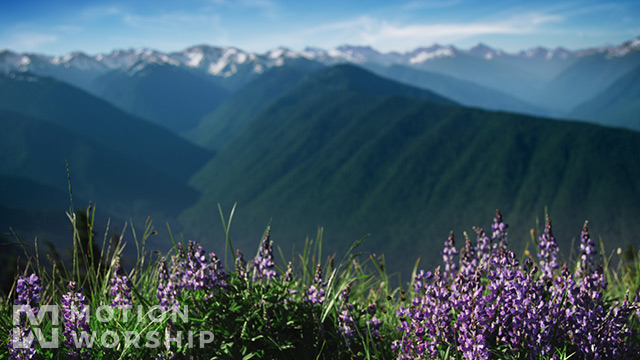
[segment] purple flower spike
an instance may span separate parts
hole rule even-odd
[[[349,304],[350,290],[350,286],[351,285],[347,284],[344,289],[339,295],[339,299],[341,302],[338,308],[339,315],[338,316],[338,332],[342,335],[345,340],[345,344],[348,348],[350,342],[355,336],[355,324],[354,320],[352,316],[353,306]]]
[[[82,332],[89,333],[90,329],[87,317],[87,307],[88,301],[82,293],[83,288],[77,288],[77,283],[72,281],[68,285],[69,292],[62,297],[61,301],[62,305],[61,310],[64,329],[63,334],[65,338],[64,345],[67,351],[67,359],[79,360],[80,359],[90,359],[91,355],[89,349],[79,348],[76,344],[81,337]]]
[[[593,240],[591,239],[588,228],[588,222],[586,220],[582,230],[580,241],[580,264],[578,269],[580,273],[580,275],[585,276],[592,272],[595,268],[597,255],[597,251],[596,246]]]
[[[539,249],[538,256],[540,259],[540,265],[541,275],[543,280],[552,280],[554,270],[559,268],[558,259],[558,255],[559,249],[555,238],[552,233],[551,219],[547,216],[545,229],[543,235],[539,239]]]
[[[221,262],[214,252],[210,252],[209,255],[210,270],[209,273],[211,289],[220,288],[226,288],[228,284],[226,280],[228,276],[224,270]]]
[[[581,275],[576,278],[565,264],[560,270],[558,255],[559,249],[551,230],[551,223],[548,218],[539,245],[539,269],[528,256],[521,266],[514,253],[506,249],[506,227],[498,211],[494,221],[492,237],[499,245],[488,248],[486,235],[477,227],[478,245],[475,249],[467,236],[465,246],[461,252],[460,271],[451,282],[437,267],[433,275],[420,269],[413,282],[415,290],[410,306],[402,307],[396,312],[399,319],[398,329],[401,333],[401,340],[394,341],[392,347],[396,351],[397,359],[416,359],[439,358],[443,352],[458,352],[452,357],[468,359],[500,358],[503,352],[508,352],[519,358],[539,359],[559,359],[555,351],[564,348],[579,359],[592,360],[640,358],[640,345],[637,340],[639,334],[636,314],[640,316],[640,286],[632,303],[628,292],[623,302],[613,302],[605,296],[607,284],[602,265],[597,266],[593,259],[596,255],[595,246],[589,237],[587,225],[583,228],[581,243],[581,262],[578,271]],[[449,240],[445,245],[445,250],[453,247]],[[374,318],[366,323],[371,329]],[[489,263],[485,263],[486,254],[490,254]],[[445,257],[445,266],[452,259]]]
[[[372,317],[366,320],[366,324],[370,334],[374,340],[380,340],[380,329],[382,326],[382,321],[375,316],[377,310],[375,304],[371,303],[367,306],[366,312]]]
[[[291,282],[293,279],[293,266],[291,261],[289,261],[287,265],[287,269],[284,275],[284,279],[282,279],[286,282]]]
[[[181,279],[178,279],[179,286],[184,289],[195,290],[212,290],[218,288],[223,288],[227,286],[226,279],[227,275],[221,265],[222,264],[214,252],[207,254],[201,245],[196,244],[194,241],[190,241],[188,247],[185,260],[180,263],[180,258],[176,259],[179,263],[174,265],[178,270],[181,275]]]
[[[178,310],[180,306],[178,299],[181,293],[181,290],[177,283],[167,273],[166,267],[163,259],[159,266],[159,276],[160,280],[157,287],[157,292],[156,296],[159,301],[159,305],[163,307],[167,311],[170,309]]]
[[[459,253],[455,247],[454,234],[452,230],[449,236],[444,244],[444,248],[442,252],[443,261],[444,265],[444,278],[452,280],[455,276],[458,269],[458,265],[455,260],[455,258]]]
[[[374,316],[372,318],[367,320],[367,325],[371,335],[373,339],[378,340],[380,339],[380,329],[382,326],[382,321],[378,318]]]
[[[159,283],[159,291],[163,291],[157,295],[163,306],[172,307],[179,304],[174,300],[186,290],[213,290],[227,287],[227,280],[228,276],[222,267],[221,262],[214,252],[207,254],[202,246],[190,240],[186,252],[180,243],[177,247],[177,254],[172,256],[167,275],[161,275],[169,281]],[[163,301],[162,295],[168,295],[173,293],[173,296],[167,296],[168,303]]]
[[[320,304],[320,305],[324,302],[325,296],[325,289],[326,283],[323,283],[322,274],[322,269],[320,264],[318,264],[316,270],[314,279],[312,284],[307,291],[305,300],[314,304]]]
[[[275,264],[273,260],[273,250],[272,248],[273,242],[270,241],[270,228],[267,228],[266,232],[262,240],[260,248],[258,254],[252,263],[254,268],[253,280],[265,277],[268,279],[278,276],[275,270]]]
[[[14,348],[14,344],[24,344],[24,346],[27,346],[27,339],[36,336],[32,332],[31,328],[27,326],[28,327],[15,327],[9,331],[9,341],[8,345],[9,349],[9,358],[13,360],[17,360],[38,359],[35,348],[34,349],[35,339],[30,345],[32,346],[26,348],[18,347]]]
[[[465,246],[462,252],[460,260],[460,271],[459,273],[465,277],[470,277],[476,271],[477,267],[477,261],[476,252],[471,243],[471,241],[465,231]]]
[[[479,265],[481,269],[486,269],[489,264],[489,258],[490,260],[492,250],[491,245],[491,239],[486,236],[485,232],[482,228],[474,227],[474,231],[476,232],[477,236],[477,256],[479,260]]]
[[[194,241],[189,241],[186,256],[185,270],[183,274],[183,284],[185,288],[192,290],[198,290],[205,289],[209,281],[208,270],[209,265],[206,253],[201,245],[197,245]]]
[[[416,275],[414,279],[414,291],[420,294],[423,294],[428,288],[430,282],[433,278],[433,274],[430,272],[425,272],[425,271],[421,269]]]
[[[114,272],[110,281],[109,280],[110,294],[114,296],[114,297],[110,305],[115,308],[131,308],[133,304],[131,292],[133,285],[117,259],[116,264],[114,268]]]
[[[34,347],[35,341],[28,345],[28,339],[34,336],[30,327],[27,323],[26,314],[22,312],[20,315],[19,324],[9,331],[9,339],[8,346],[10,359],[36,359],[37,355]],[[30,307],[34,315],[38,315],[38,302],[40,302],[42,289],[40,280],[34,273],[27,277],[20,276],[16,285],[16,293],[17,297],[13,304],[18,305],[22,305],[22,307]]]
[[[492,239],[494,248],[506,250],[508,243],[507,239],[508,235],[507,228],[508,230],[508,224],[504,223],[502,215],[499,210],[496,210],[496,215],[493,220],[492,229]]]
[[[246,267],[246,262],[244,258],[243,254],[238,248],[236,251],[235,270],[238,277],[239,278],[247,280],[248,275]]]
[[[20,276],[17,282],[16,289],[17,299],[13,302],[17,305],[31,305],[33,308],[41,299],[40,294],[42,290],[41,284],[41,280],[34,274],[32,274],[28,277]]]

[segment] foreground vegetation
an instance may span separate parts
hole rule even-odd
[[[475,242],[464,233],[464,246],[457,249],[453,232],[445,242],[442,265],[431,271],[420,270],[416,261],[411,283],[392,286],[383,257],[357,253],[360,240],[340,259],[322,254],[322,230],[315,240],[306,240],[303,251],[294,258],[276,260],[268,227],[259,244],[257,254],[247,262],[241,251],[235,250],[228,234],[232,216],[227,220],[221,215],[226,235],[226,252],[220,257],[194,242],[177,241],[167,255],[146,248],[147,239],[155,233],[149,221],[141,235],[134,231],[111,241],[105,236],[101,249],[95,244],[93,224],[91,210],[84,214],[68,214],[74,226],[73,257],[68,267],[54,254],[44,256],[25,247],[26,262],[20,269],[21,273],[2,303],[3,310],[0,319],[0,358],[19,359],[393,359],[622,359],[640,357],[640,262],[635,252],[613,265],[609,256],[591,240],[586,222],[580,240],[578,260],[561,265],[550,219],[536,240],[538,256],[517,256],[507,248],[507,226],[498,211],[490,233],[476,227]],[[122,258],[124,246],[130,236],[139,253],[134,264],[125,264]],[[60,305],[60,323],[43,305]],[[20,349],[21,341],[41,333],[45,336]],[[38,324],[29,319],[28,307],[34,315],[43,317]],[[15,304],[24,311],[14,317]],[[46,345],[55,338],[59,346]]]

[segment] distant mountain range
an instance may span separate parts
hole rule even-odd
[[[611,119],[610,125],[628,127],[635,129],[640,129],[640,65],[636,65],[632,70],[620,77],[605,90],[590,100],[583,103],[572,111],[568,116],[578,119],[586,119],[594,121],[605,118]]]
[[[328,50],[313,48],[297,51],[281,48],[261,54],[246,52],[233,47],[223,48],[204,45],[191,47],[183,51],[166,53],[148,49],[116,50],[110,53],[92,56],[79,52],[61,56],[49,56],[34,54],[19,54],[6,50],[0,52],[0,72],[26,71],[43,76],[49,76],[73,84],[108,100],[124,110],[149,119],[169,128],[176,126],[176,114],[182,114],[187,120],[175,129],[182,131],[192,130],[200,117],[216,108],[226,97],[274,67],[309,67],[312,62],[326,67],[340,63],[357,64],[391,79],[437,92],[463,104],[493,110],[513,111],[543,116],[564,117],[581,113],[572,111],[602,92],[640,63],[640,38],[618,45],[572,51],[563,48],[549,49],[540,47],[516,53],[509,53],[481,44],[467,50],[437,44],[403,53],[381,53],[369,47],[343,46]],[[184,94],[174,93],[185,98],[180,109],[166,109],[145,104],[144,95],[154,91],[140,92],[144,89],[153,88],[160,98],[171,92],[162,78],[191,83]],[[637,125],[604,114],[596,119],[590,116],[580,116],[580,120],[638,129]],[[198,75],[202,80],[188,79]]]
[[[274,240],[286,251],[324,225],[327,247],[342,251],[354,240],[370,233],[369,250],[386,253],[390,266],[407,273],[406,253],[430,263],[437,262],[441,245],[450,230],[471,232],[471,225],[487,225],[497,207],[512,226],[511,240],[516,249],[524,249],[546,206],[554,219],[556,235],[565,249],[578,234],[584,220],[590,219],[594,236],[602,236],[608,249],[637,241],[640,230],[640,141],[639,100],[640,39],[614,47],[578,51],[537,49],[510,55],[481,44],[467,51],[439,45],[410,52],[383,54],[367,47],[342,47],[330,50],[308,49],[300,53],[282,48],[258,55],[236,49],[199,46],[168,54],[150,50],[125,50],[97,56],[75,53],[60,58],[0,51],[0,236],[10,227],[30,237],[43,233],[44,239],[60,243],[69,227],[61,226],[70,197],[64,160],[69,163],[75,208],[96,203],[102,222],[142,221],[150,214],[162,230],[168,221],[176,231],[222,250],[217,204],[226,210],[239,203],[232,227],[233,243],[250,252],[267,224],[272,223]],[[547,118],[560,113],[573,121]]]
[[[385,252],[394,268],[405,266],[406,251],[419,254],[429,263],[437,262],[442,241],[451,230],[471,232],[470,224],[487,225],[494,207],[503,209],[513,227],[512,246],[522,250],[530,235],[524,229],[534,228],[546,205],[556,222],[556,234],[565,250],[577,235],[583,221],[590,218],[609,247],[622,245],[618,239],[635,239],[633,216],[640,216],[636,200],[640,200],[640,154],[633,149],[640,144],[640,133],[583,124],[465,108],[428,92],[390,82],[354,66],[343,65],[320,71],[308,76],[258,113],[217,155],[194,176],[191,183],[203,193],[197,204],[184,212],[181,218],[187,228],[194,229],[208,218],[209,211],[219,203],[227,210],[237,201],[234,240],[247,247],[270,221],[274,230],[272,234],[285,249],[306,236],[313,236],[316,226],[325,225],[325,239],[330,248],[342,250],[358,237],[369,234],[368,249]],[[210,238],[223,230],[215,222],[200,234],[200,238]]]

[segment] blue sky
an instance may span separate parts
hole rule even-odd
[[[444,0],[355,1],[273,0],[154,0],[132,1],[30,0],[4,0],[0,6],[0,49],[56,55],[79,51],[95,54],[123,48],[144,47],[165,51],[178,51],[193,45],[206,44],[221,46],[235,46],[244,50],[261,52],[281,46],[299,50],[307,46],[329,48],[345,44],[371,46],[382,51],[405,51],[435,43],[455,45],[462,48],[468,48],[480,42],[511,52],[534,47],[539,45],[552,48],[562,46],[572,49],[620,43],[640,36],[640,1],[586,1],[560,2],[556,1]]]

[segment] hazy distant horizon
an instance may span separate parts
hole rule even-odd
[[[636,1],[593,1],[571,2],[542,1],[533,3],[524,1],[410,0],[404,2],[368,1],[365,9],[359,1],[303,3],[287,0],[196,0],[181,2],[166,0],[126,2],[112,1],[63,0],[54,2],[35,0],[3,4],[0,13],[0,49],[57,56],[79,51],[91,54],[108,53],[117,49],[146,48],[167,52],[181,51],[191,46],[203,44],[224,47],[233,46],[248,52],[262,53],[282,46],[297,51],[309,46],[328,49],[343,45],[370,46],[381,52],[404,52],[436,43],[466,49],[480,43],[511,53],[540,46],[551,49],[562,47],[573,50],[619,44],[640,37],[640,4]]]
[[[115,51],[146,50],[156,51],[167,54],[174,53],[178,53],[194,47],[203,46],[207,46],[215,48],[234,48],[247,53],[253,53],[261,55],[267,54],[271,51],[283,48],[293,51],[302,52],[307,48],[314,48],[309,46],[298,49],[294,49],[283,46],[279,46],[261,51],[250,51],[237,46],[231,45],[226,46],[215,44],[208,44],[202,43],[200,44],[195,44],[179,49],[173,49],[167,51],[144,46],[142,47],[121,47],[102,52],[92,53],[81,50],[77,50],[59,54],[53,54],[41,52],[25,51],[18,51],[8,48],[0,48],[0,51],[9,51],[20,54],[32,54],[46,56],[57,57],[64,56],[75,53],[83,53],[90,56],[107,55]],[[328,51],[342,46],[349,47],[368,47],[383,54],[397,53],[402,54],[413,51],[419,48],[427,48],[438,45],[444,47],[452,46],[459,50],[467,51],[478,45],[484,45],[497,51],[503,51],[507,54],[514,55],[523,52],[542,47],[548,50],[554,50],[558,48],[563,48],[572,51],[577,51],[593,49],[597,49],[608,46],[618,46],[630,41],[640,39],[640,35],[636,37],[624,40],[619,43],[610,43],[582,48],[570,49],[564,46],[559,46],[552,48],[538,45],[513,51],[507,51],[486,42],[480,41],[473,45],[465,47],[456,46],[455,44],[435,43],[427,44],[411,49],[400,51],[390,50],[392,51],[382,51],[370,45],[352,44],[343,44],[330,48],[316,48],[321,50]]]

